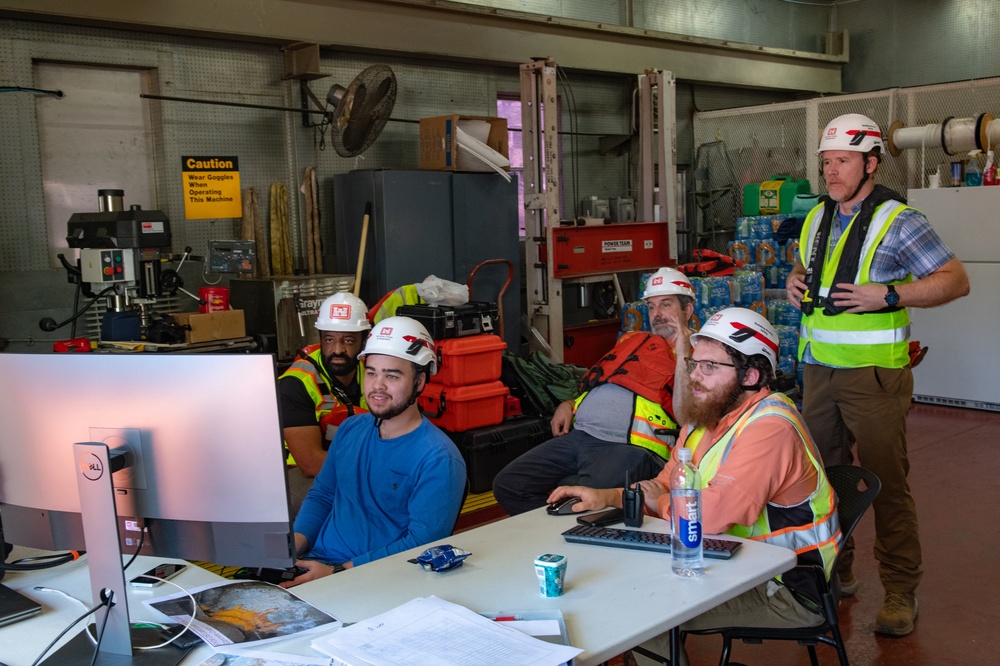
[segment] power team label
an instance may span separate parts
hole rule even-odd
[[[184,156],[182,160],[182,167],[184,191],[185,217],[190,219],[242,218],[242,209],[238,157],[198,156]]]

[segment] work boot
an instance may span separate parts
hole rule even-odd
[[[874,629],[876,633],[892,636],[905,636],[911,633],[914,627],[914,622],[918,614],[918,602],[914,593],[900,593],[886,592],[882,608],[877,616]]]
[[[854,576],[853,571],[846,571],[839,574],[840,581],[841,597],[850,597],[856,594],[860,586],[860,580]]]

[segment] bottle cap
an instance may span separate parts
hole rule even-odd
[[[692,459],[692,450],[685,447],[678,449],[674,449],[679,462],[690,462]]]

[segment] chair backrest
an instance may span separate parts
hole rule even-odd
[[[880,491],[881,483],[877,476],[872,472],[862,467],[851,465],[833,465],[825,468],[826,474],[832,487],[836,493],[838,514],[843,541],[848,538],[864,513],[872,503]]]

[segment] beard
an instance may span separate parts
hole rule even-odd
[[[654,334],[667,340],[671,340],[677,335],[677,329],[673,324],[665,319],[656,319],[651,322],[651,327]]]
[[[683,391],[683,411],[682,418],[684,422],[693,423],[695,427],[704,427],[708,429],[714,429],[725,415],[729,413],[738,403],[743,393],[738,384],[737,379],[733,378],[731,382],[709,390],[702,385],[689,380]],[[704,392],[698,398],[692,393],[695,387]]]
[[[383,420],[389,420],[398,416],[404,412],[415,402],[417,397],[415,387],[406,398],[401,398],[383,405],[373,404],[368,399],[369,412],[378,419]]]
[[[359,360],[348,355],[332,354],[328,354],[324,359],[328,372],[335,377],[341,377],[354,374],[359,364]]]

